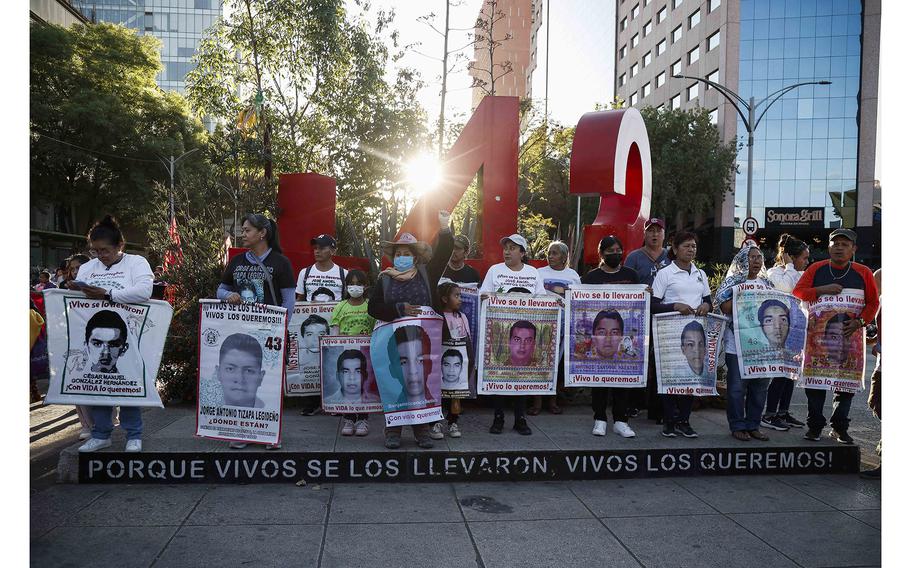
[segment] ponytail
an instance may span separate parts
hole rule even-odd
[[[243,219],[257,229],[266,231],[266,240],[269,248],[282,255],[282,250],[280,245],[277,225],[275,221],[260,214],[248,214]]]
[[[780,266],[784,266],[783,255],[786,254],[792,259],[800,255],[803,251],[808,249],[808,245],[803,241],[784,232],[781,236],[778,243],[778,252],[775,261],[775,265]]]

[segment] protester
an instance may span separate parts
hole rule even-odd
[[[770,380],[766,378],[743,379],[740,373],[739,362],[734,323],[731,321],[727,324],[724,336],[725,356],[727,372],[727,411],[728,423],[734,438],[741,441],[749,441],[753,438],[763,441],[769,440],[768,436],[760,431],[761,415],[764,405]],[[736,288],[747,281],[760,289],[774,289],[767,277],[764,267],[764,256],[757,246],[746,245],[736,254],[716,294],[715,305],[724,314],[730,316],[733,312],[733,295]]]
[[[871,383],[867,403],[873,414],[880,422],[882,417],[881,394],[881,377],[882,355],[881,350],[882,332],[881,309],[880,307],[876,319],[877,333],[874,342],[873,353],[877,356],[875,368],[871,377]],[[859,474],[863,477],[871,479],[881,479],[881,461],[877,467],[863,471]],[[879,298],[881,298],[882,284],[882,269],[877,269],[874,274],[875,281],[878,288]],[[882,442],[881,437],[875,449],[881,460],[882,450]]]
[[[59,287],[61,282],[66,278],[67,270],[67,260],[65,260],[60,263],[50,281],[55,285],[53,286]]]
[[[543,279],[536,268],[525,263],[528,245],[526,239],[517,233],[499,240],[503,250],[504,262],[492,266],[488,271],[479,290],[483,299],[491,294],[520,293],[542,295],[546,293],[543,283]],[[525,419],[525,396],[521,395],[516,396],[492,395],[494,406],[494,419],[489,431],[493,434],[501,434],[504,426],[504,407],[506,398],[511,398],[514,411],[514,421],[513,429],[524,435],[533,434]]]
[[[634,437],[635,433],[629,425],[629,398],[637,389],[609,387],[592,387],[591,391],[594,419],[593,436],[606,436],[607,422],[606,410],[608,395],[612,396],[613,404],[612,410],[614,422],[613,431],[624,438]],[[601,259],[600,266],[590,271],[581,278],[581,284],[600,285],[640,284],[639,274],[630,267],[622,265],[623,247],[618,237],[612,235],[602,238],[598,247]],[[592,333],[594,341],[609,334],[611,329],[620,329],[623,324],[620,316],[618,323],[613,314],[619,315],[615,312],[602,312],[596,315],[592,327]]]
[[[778,251],[774,267],[767,271],[768,278],[776,289],[790,294],[808,265],[809,257],[809,249],[806,243],[785,233],[779,238]],[[800,428],[806,424],[792,416],[789,412],[789,407],[792,397],[795,381],[787,377],[776,377],[771,380],[768,390],[765,413],[760,426],[780,431],[785,431],[792,427]]]
[[[444,343],[450,340],[466,341],[468,360],[464,362],[459,351],[453,351],[456,355],[459,374],[461,366],[467,365],[469,378],[474,365],[472,338],[470,334],[470,324],[465,314],[460,311],[461,297],[457,283],[447,282],[439,285],[437,291],[442,314],[444,319],[442,339]],[[442,408],[445,418],[445,426],[440,422],[434,424],[430,434],[433,439],[442,439],[446,432],[453,438],[460,438],[462,434],[457,422],[461,412],[461,400],[457,398],[442,398]],[[447,357],[444,352],[442,359],[443,373],[443,383],[445,387],[445,375],[447,365],[455,365],[456,357]]]
[[[673,237],[671,263],[657,272],[652,285],[652,314],[676,311],[683,315],[705,316],[711,308],[711,296],[706,273],[693,264],[697,251],[697,238],[694,233],[682,231]],[[660,394],[663,407],[663,426],[662,435],[666,437],[675,437],[677,432],[688,438],[694,438],[698,436],[689,423],[689,419],[694,398],[692,395],[678,395]]]
[[[37,385],[37,380],[48,378],[49,371],[45,321],[34,302],[30,299],[29,324],[30,368],[30,403],[40,402],[42,398]]]
[[[568,246],[560,241],[554,241],[549,245],[547,254],[548,266],[538,269],[538,273],[543,280],[543,285],[547,292],[563,298],[571,285],[582,283],[576,271],[568,267]],[[557,390],[561,388],[564,383],[564,361],[563,346],[560,344],[560,360],[558,364],[557,385]],[[536,415],[540,412],[542,404],[542,396],[533,396],[531,406],[527,411],[529,415]],[[562,410],[557,403],[557,395],[547,396],[549,411],[554,414],[561,414]],[[564,317],[564,309],[561,313],[561,318]],[[559,325],[562,329],[562,318]]]
[[[129,303],[147,302],[151,297],[153,274],[145,257],[123,253],[125,241],[117,221],[109,215],[92,226],[87,237],[89,249],[95,257],[80,266],[74,281],[69,284],[69,289],[78,289],[91,299],[104,299],[110,302]],[[79,448],[79,452],[91,452],[111,446],[110,437],[114,427],[112,406],[87,406],[92,421],[91,438]],[[139,452],[142,448],[142,423],[141,408],[134,406],[120,408],[120,426],[127,431],[126,452]]]
[[[283,255],[279,240],[277,225],[274,221],[259,214],[250,214],[243,218],[241,242],[248,250],[243,254],[236,255],[228,263],[217,291],[217,298],[228,303],[239,304],[245,301],[284,307],[287,311],[288,318],[293,313],[294,303],[294,285],[293,272],[290,261]],[[255,296],[246,301],[239,293],[241,289],[251,290]],[[242,442],[231,442],[229,446],[233,449],[244,449],[249,444]],[[265,445],[267,450],[280,449],[281,443]]]
[[[845,289],[858,289],[864,292],[865,302],[860,317],[851,319],[843,324],[843,337],[848,337],[864,327],[876,316],[879,306],[878,291],[872,271],[867,266],[851,261],[857,249],[857,237],[855,232],[849,229],[841,228],[830,233],[828,250],[830,259],[812,264],[804,273],[793,290],[793,295],[806,302],[816,301],[820,295],[838,294]],[[854,393],[835,391],[833,397],[833,413],[830,421],[832,428],[830,435],[839,442],[848,444],[854,441],[848,433],[850,408]],[[804,437],[811,441],[818,441],[827,421],[823,413],[827,390],[806,388],[805,392],[808,400],[808,431]]]
[[[66,276],[58,287],[65,289],[69,289],[70,282],[75,281],[79,270],[82,264],[89,262],[89,257],[84,254],[78,253],[71,256],[66,260],[67,264],[67,271]]]
[[[435,253],[428,244],[418,240],[409,233],[403,233],[397,241],[383,241],[383,253],[394,265],[382,271],[369,299],[368,313],[378,320],[389,322],[403,317],[419,315],[421,306],[435,307],[436,289],[440,278],[453,251],[454,241],[449,225],[450,213],[446,211],[439,211],[440,229],[438,233]],[[411,427],[419,448],[433,448],[429,424],[418,424]],[[400,447],[402,426],[390,427],[385,427],[385,447],[392,449]]]
[[[164,300],[168,283],[164,278],[164,267],[160,265],[155,267],[153,273],[154,277],[153,282],[153,287],[152,298],[155,299]]]
[[[35,285],[35,289],[37,292],[41,292],[46,289],[52,289],[57,287],[51,281],[51,276],[50,272],[46,270],[42,270],[39,274],[39,282]]]
[[[466,264],[465,260],[470,252],[471,246],[469,239],[463,235],[456,235],[454,238],[454,248],[450,259],[443,273],[442,278],[461,284],[480,284],[480,276],[476,269]]]
[[[337,304],[333,310],[330,323],[333,334],[348,335],[371,335],[376,320],[369,314],[365,294],[369,284],[368,276],[362,270],[354,269],[346,273],[344,284],[347,291],[348,297]],[[341,432],[342,436],[365,436],[369,434],[368,413],[359,413],[350,418],[346,414],[343,419]]]

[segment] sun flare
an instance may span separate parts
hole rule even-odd
[[[429,153],[421,153],[406,163],[405,169],[407,182],[411,190],[414,194],[421,195],[436,188],[442,180],[442,169],[437,157]]]

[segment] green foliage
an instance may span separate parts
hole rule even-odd
[[[109,24],[78,25],[68,28],[33,22],[30,27],[30,143],[31,200],[33,204],[55,203],[81,209],[91,221],[104,212],[115,212],[124,225],[142,232],[163,221],[149,216],[146,204],[152,199],[152,182],[167,180],[167,171],[155,156],[181,153],[204,144],[205,136],[201,123],[192,117],[183,98],[177,94],[164,92],[155,84],[155,75],[161,69],[158,40],[151,36],[137,36],[133,30]],[[194,156],[182,165],[183,170],[200,170],[205,166]]]
[[[687,111],[645,107],[641,112],[647,128],[650,145],[652,169],[652,215],[672,219],[678,215],[689,216],[708,214],[713,211],[718,198],[731,191],[731,182],[735,173],[737,148],[736,142],[723,143],[716,127],[711,121],[707,109],[698,108]]]

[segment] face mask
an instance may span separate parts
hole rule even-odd
[[[397,271],[403,272],[411,269],[414,265],[414,257],[410,256],[400,256],[394,258],[394,266]]]
[[[604,261],[606,265],[612,268],[616,268],[620,265],[622,257],[622,253],[612,253],[604,256]]]
[[[347,290],[351,298],[359,298],[363,295],[364,291],[364,287],[359,285],[352,285],[347,287]]]

